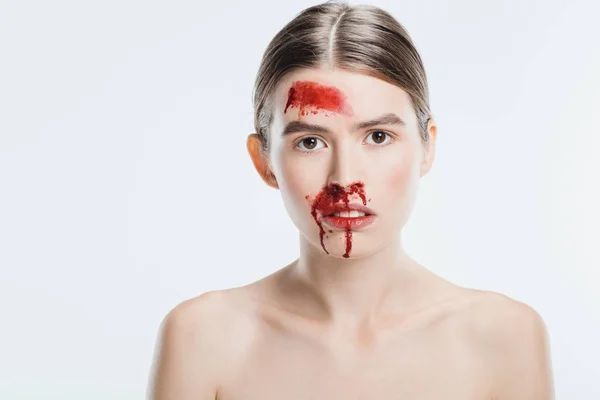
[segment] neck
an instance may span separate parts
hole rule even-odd
[[[300,257],[290,265],[290,275],[295,287],[294,294],[302,297],[303,304],[309,305],[311,314],[337,325],[351,326],[368,325],[379,315],[384,315],[402,307],[410,307],[420,297],[423,282],[426,278],[426,270],[409,257],[402,248],[400,237],[390,242],[387,246],[368,256],[360,258],[338,258],[324,253],[315,247],[300,234]]]

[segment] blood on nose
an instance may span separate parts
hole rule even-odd
[[[355,194],[359,195],[365,207],[367,203],[363,182],[355,182],[348,186],[347,190],[342,186],[335,183],[323,186],[320,192],[315,197],[311,204],[311,214],[320,231],[320,244],[324,251],[329,254],[324,244],[324,237],[325,231],[323,228],[318,211],[333,206],[342,200],[347,207],[349,201],[349,197]],[[348,259],[352,248],[352,230],[346,229],[346,253],[342,256]],[[310,199],[309,194],[304,198]]]

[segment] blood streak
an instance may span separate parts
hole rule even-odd
[[[319,110],[324,110],[342,114],[349,116],[353,116],[353,110],[346,100],[346,96],[338,89],[332,86],[326,86],[315,82],[305,81],[294,81],[288,92],[288,97],[284,113],[287,111],[288,107],[295,107],[299,109],[299,116],[311,114],[317,114]]]
[[[325,232],[323,228],[322,223],[318,215],[318,211],[336,204],[341,200],[348,206],[349,202],[349,197],[354,194],[358,194],[362,200],[365,207],[367,202],[364,192],[364,182],[357,182],[350,185],[348,190],[338,184],[325,185],[317,195],[311,205],[311,214],[315,222],[319,226],[320,232],[320,243],[325,252],[329,255],[329,253],[325,247],[323,239]],[[352,248],[352,231],[348,228],[345,235],[346,239],[346,251],[343,257],[348,258]],[[304,198],[309,199],[308,195]]]

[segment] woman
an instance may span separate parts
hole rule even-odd
[[[414,206],[420,179],[430,170],[434,159],[437,128],[429,108],[427,80],[421,59],[407,31],[389,14],[375,7],[328,3],[305,9],[276,35],[264,54],[255,85],[255,132],[247,138],[247,147],[254,165],[265,183],[281,192],[286,209],[300,233],[301,252],[297,260],[262,279],[242,287],[205,293],[174,308],[163,321],[149,393],[151,399],[246,399],[475,399],[546,400],[554,397],[546,328],[539,314],[527,305],[497,293],[459,287],[435,275],[409,257],[402,247],[401,232]]]

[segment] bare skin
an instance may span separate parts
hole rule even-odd
[[[149,386],[148,397],[154,400],[384,399],[413,400],[443,399],[470,400],[553,400],[553,386],[547,333],[540,315],[527,305],[497,293],[460,287],[441,278],[409,257],[402,247],[401,231],[414,205],[419,181],[431,168],[435,152],[436,125],[432,119],[427,124],[428,143],[423,146],[411,101],[402,89],[372,77],[338,70],[297,70],[282,80],[275,94],[270,152],[264,155],[257,134],[248,136],[248,150],[259,175],[270,186],[280,191],[289,215],[300,232],[300,258],[264,278],[241,287],[204,293],[175,307],[163,321]],[[324,238],[306,199],[315,196],[324,185],[335,184],[345,188],[358,181],[363,182],[369,198],[368,206],[375,212],[375,223],[352,232],[352,251],[348,254],[346,231],[328,225]],[[294,82],[317,82],[340,91],[348,102],[337,112],[299,112],[305,105],[294,108],[288,94]],[[359,130],[360,123],[392,113],[403,119],[403,124],[389,122]],[[306,122],[309,126],[281,134],[294,121]],[[372,134],[386,132],[388,136]]]
[[[408,305],[385,313],[359,326],[351,327],[337,326],[325,318],[307,314],[305,305],[311,302],[310,297],[292,278],[294,263],[248,286],[206,293],[182,303],[171,312],[163,324],[162,351],[157,360],[149,398],[158,400],[175,399],[263,400],[276,399],[455,399],[468,400],[535,399],[554,399],[545,330],[539,315],[528,306],[497,293],[458,287],[416,266],[414,283],[423,291]]]

